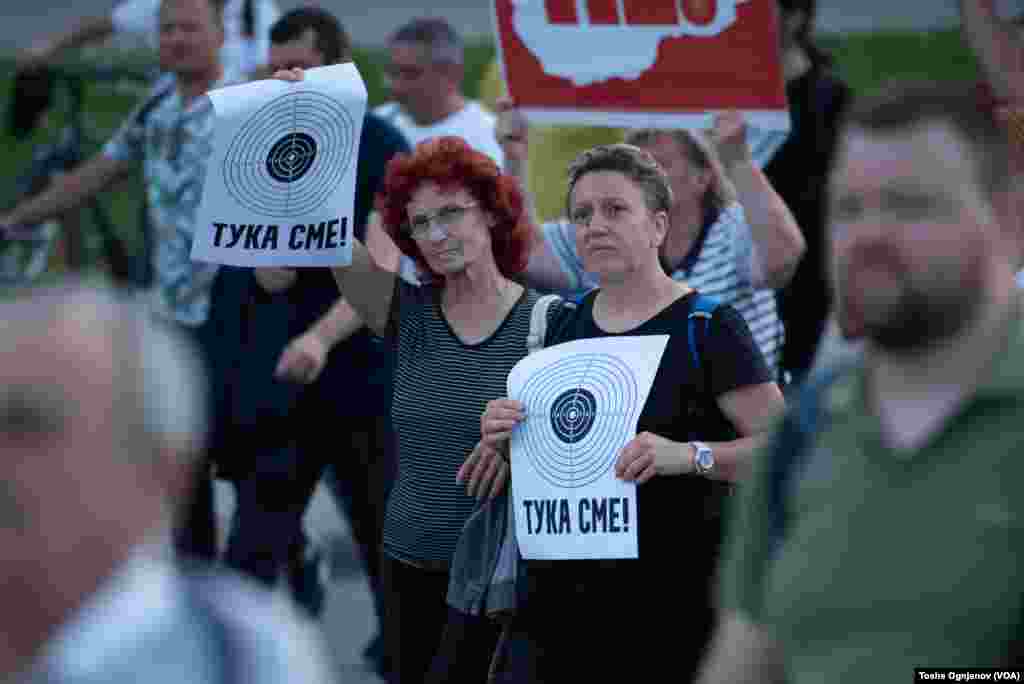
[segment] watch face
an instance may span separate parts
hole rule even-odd
[[[699,449],[698,451],[697,458],[699,466],[702,470],[709,470],[714,466],[714,461],[712,453],[710,449]]]

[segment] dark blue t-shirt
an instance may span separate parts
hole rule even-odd
[[[363,328],[332,350],[326,367],[315,384],[320,390],[329,392],[332,402],[346,402],[346,412],[377,414],[390,398],[392,371],[391,350],[380,342],[367,328]],[[359,148],[354,213],[354,235],[365,243],[368,218],[373,208],[375,194],[383,183],[388,161],[398,153],[408,153],[410,148],[403,135],[390,123],[371,113],[367,113],[364,119]],[[289,291],[293,306],[290,338],[302,334],[329,310],[340,294],[330,270],[326,268],[299,268],[297,282]]]

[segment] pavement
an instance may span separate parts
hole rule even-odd
[[[332,576],[327,593],[324,612],[319,622],[325,637],[328,653],[340,684],[382,684],[383,680],[369,670],[361,655],[364,647],[376,631],[376,619],[372,600],[347,523],[339,514],[329,493],[321,484],[317,489],[305,516],[305,527],[310,537],[326,543],[332,552],[332,561],[329,565]],[[215,493],[217,509],[221,531],[227,530],[234,505],[234,496],[230,485],[217,481]]]

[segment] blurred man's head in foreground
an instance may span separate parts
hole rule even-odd
[[[192,348],[174,333],[154,322],[139,302],[120,300],[106,291],[71,285],[31,292],[11,300],[0,301],[0,527],[0,622],[0,679],[27,666],[54,631],[141,546],[155,541],[173,525],[174,507],[187,499],[193,464],[203,445],[205,420],[202,368]]]
[[[867,337],[881,347],[896,351],[918,350],[951,338],[978,317],[991,291],[1011,282],[1020,247],[1007,215],[1008,153],[1006,136],[990,112],[980,107],[972,93],[955,85],[923,84],[892,84],[878,94],[857,101],[847,114],[831,182],[830,225],[838,320],[846,337]]]

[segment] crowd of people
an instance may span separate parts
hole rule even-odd
[[[720,112],[709,130],[605,130],[608,139],[558,160],[552,137],[577,131],[534,130],[507,96],[488,107],[463,94],[463,43],[442,18],[416,18],[397,28],[387,44],[391,101],[366,112],[358,150],[352,263],[336,268],[243,268],[196,262],[189,257],[215,119],[208,91],[253,77],[301,81],[306,69],[352,61],[350,37],[336,16],[312,5],[281,13],[271,0],[124,0],[112,12],[35,43],[22,57],[22,69],[40,69],[59,52],[122,30],[149,35],[158,48],[162,75],[102,151],[0,217],[0,231],[35,225],[74,209],[141,165],[154,241],[152,289],[128,292],[75,282],[26,290],[0,303],[0,430],[4,532],[0,679],[21,682],[332,682],[323,633],[311,625],[324,609],[323,551],[305,532],[302,519],[318,482],[325,482],[350,523],[374,600],[377,633],[364,648],[367,663],[388,683],[614,681],[628,677],[703,682],[908,681],[916,668],[1021,667],[1024,652],[1019,446],[1024,446],[1024,310],[1015,277],[1022,268],[1024,37],[988,0],[960,0],[964,37],[978,55],[984,81],[978,89],[934,83],[892,83],[875,94],[854,96],[813,36],[815,0],[778,0],[781,60],[793,127],[771,159],[759,158],[755,132],[737,112]],[[614,476],[637,485],[639,558],[626,560],[519,560],[512,579],[514,611],[490,612],[471,573],[497,565],[513,479],[509,441],[530,407],[506,397],[511,368],[538,347],[620,337],[665,336],[667,343],[632,439],[616,454]],[[229,481],[238,501],[229,529],[218,535],[213,482]],[[851,354],[833,355],[829,335],[839,335]]]

